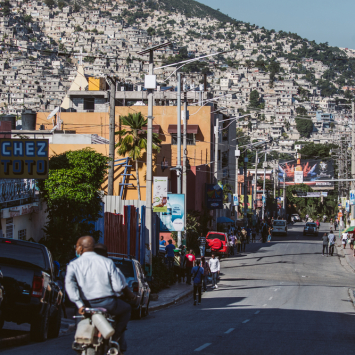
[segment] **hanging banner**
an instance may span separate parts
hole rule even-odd
[[[168,190],[168,177],[153,177],[153,212],[167,212],[167,206],[168,198],[167,194]]]
[[[344,208],[346,207],[346,197],[341,197],[341,207]]]
[[[5,179],[44,179],[48,178],[48,171],[49,167],[48,160],[48,149],[49,145],[47,139],[0,139],[0,178]]]
[[[355,205],[355,190],[350,190],[350,205]]]
[[[220,185],[216,184],[206,184],[206,201],[207,209],[213,210],[214,209],[223,209],[223,189]]]
[[[184,201],[185,195],[181,194],[173,194],[167,193],[167,212],[160,212],[160,232],[167,232],[184,231],[184,213],[185,215],[184,206]]]
[[[346,208],[345,206],[346,212],[350,212],[350,201],[348,200],[346,200]]]
[[[247,212],[251,212],[252,210],[252,195],[248,195],[247,206]],[[240,195],[240,197],[239,202],[241,211],[244,212],[244,195]]]
[[[233,204],[234,206],[238,206],[239,205],[239,201],[238,196],[237,194],[233,194]]]

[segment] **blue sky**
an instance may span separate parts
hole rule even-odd
[[[215,9],[219,8],[220,11],[236,19],[270,29],[280,30],[297,33],[302,37],[318,42],[328,42],[331,46],[345,47],[355,49],[355,0],[300,0],[296,1],[286,0],[225,0],[218,2],[211,0],[196,0]]]

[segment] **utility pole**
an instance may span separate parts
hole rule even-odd
[[[216,118],[216,124],[214,130],[215,128],[214,134],[215,132],[215,146],[214,151],[215,149],[214,168],[214,180],[215,184],[218,184],[218,153],[219,135],[219,120],[220,119]],[[217,229],[217,223],[218,213],[218,209],[216,209],[215,228],[216,231]]]
[[[115,78],[108,77],[109,81],[110,89],[110,103],[109,126],[109,160],[108,183],[108,195],[111,196],[114,194],[114,187],[113,189],[114,181],[114,171],[115,149],[115,104],[116,82]]]
[[[184,211],[185,209],[184,218],[184,225],[186,226],[186,222],[187,200],[187,94],[185,84],[184,85],[184,107],[183,128],[183,192],[181,192],[185,195],[184,204]],[[186,231],[186,227],[185,229],[185,241],[187,236]]]
[[[286,174],[284,170],[283,177],[283,212],[285,219],[286,217],[286,190],[285,186]]]
[[[244,226],[247,227],[248,225],[247,213],[248,203],[248,193],[247,174],[247,168],[248,160],[247,153],[247,149],[245,150],[244,161]]]
[[[265,216],[265,201],[266,203],[265,189],[266,171],[266,164],[267,166],[266,159],[267,159],[266,146],[265,147],[265,157],[263,165],[264,171],[263,188],[262,206],[262,220],[264,220]]]
[[[177,101],[177,175],[177,193],[181,195],[181,181],[182,177],[181,164],[181,73],[178,73],[177,78],[177,88],[178,92]],[[180,230],[178,233],[178,238],[177,242],[179,247],[182,243],[181,232]],[[184,212],[186,215],[186,210]],[[186,200],[186,195],[185,198]]]
[[[236,162],[235,175],[235,194],[238,198],[238,192],[239,194],[238,187],[238,177],[239,171],[238,166],[238,162],[240,154],[240,150],[238,148],[238,144],[236,144],[235,157]],[[238,220],[238,206],[235,206],[236,216]],[[239,203],[239,198],[238,200],[238,205]]]
[[[254,212],[256,218],[257,201],[257,174],[258,158],[258,150],[256,150],[255,171],[255,178],[254,189],[254,193],[253,200],[254,198],[253,204],[255,204]]]
[[[351,178],[355,180],[355,105],[353,101],[352,104],[352,134],[351,153]],[[351,226],[355,226],[355,205],[351,205]],[[351,181],[351,189],[355,191],[355,181]]]

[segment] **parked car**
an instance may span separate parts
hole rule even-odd
[[[316,223],[312,222],[307,222],[304,228],[303,235],[305,236],[310,234],[314,236],[318,236],[318,232]]]
[[[229,256],[228,245],[228,239],[226,234],[221,232],[214,232],[212,231],[207,233],[206,240],[206,253],[215,253],[215,254],[228,257]]]
[[[47,248],[43,245],[26,241],[17,240],[4,238],[0,238],[0,267],[3,273],[2,283],[6,292],[3,302],[0,324],[4,321],[18,323],[16,324],[31,323],[30,334],[33,340],[38,341],[43,341],[50,337],[54,338],[59,335],[61,324],[61,305],[63,294],[55,280],[53,262],[51,254]]]
[[[287,236],[287,221],[285,220],[274,220],[273,225],[272,235],[276,235],[278,234]]]
[[[109,257],[113,260],[115,264],[125,276],[127,284],[131,291],[141,298],[141,303],[138,307],[132,308],[132,316],[138,319],[149,314],[149,308],[150,288],[147,282],[143,271],[140,263],[135,259],[128,255],[112,256],[109,253]]]
[[[291,217],[293,217],[294,222],[301,222],[301,216],[300,218],[299,214],[292,214]]]

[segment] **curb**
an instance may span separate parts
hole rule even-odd
[[[154,307],[149,307],[149,312],[152,312],[160,310],[176,304],[184,300],[193,294],[193,290],[191,289],[185,292],[181,295],[173,299],[173,300],[160,305],[158,305]]]
[[[0,340],[0,348],[2,349],[6,347],[16,346],[28,344],[29,343],[31,339],[29,334],[24,334],[22,335],[18,335],[18,336],[1,339]]]
[[[355,268],[348,260],[348,258],[346,254],[345,256],[341,243],[340,245],[336,244],[337,254],[340,259],[344,259],[344,264],[345,264],[350,268],[352,272],[355,272]],[[341,263],[342,264],[343,264],[342,260]]]

